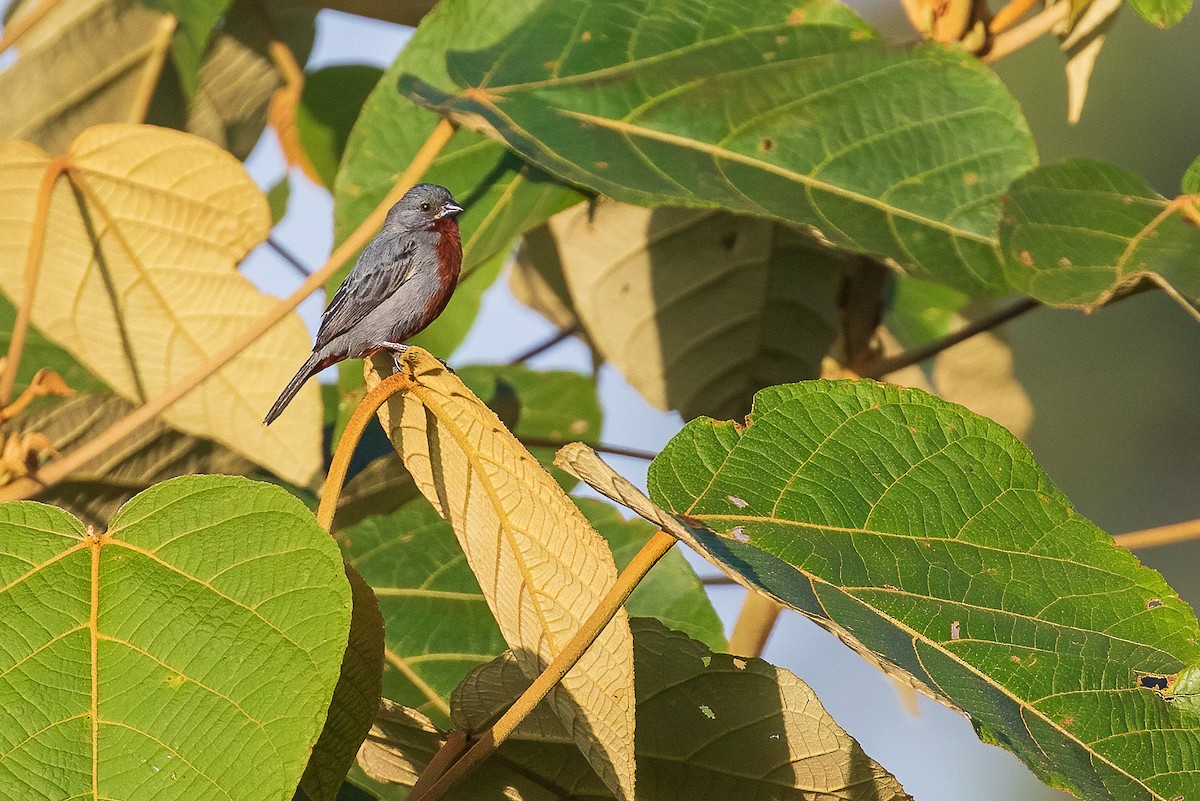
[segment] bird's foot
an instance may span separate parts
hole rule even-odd
[[[394,374],[402,371],[402,355],[409,349],[408,345],[402,343],[382,342],[378,344],[381,349],[386,349],[392,353],[394,368]]]

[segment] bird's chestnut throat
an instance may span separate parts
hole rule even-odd
[[[425,319],[430,320],[437,317],[446,306],[458,282],[462,259],[461,239],[458,224],[453,218],[444,217],[434,221],[425,230],[439,234],[436,255],[438,274],[438,288],[428,299],[424,311]]]

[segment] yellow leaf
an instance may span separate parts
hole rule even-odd
[[[132,0],[61,0],[20,39],[17,61],[0,75],[0,139],[30,140],[55,155],[64,151],[74,136],[92,124],[102,122],[141,122],[161,71],[175,25],[174,18]],[[27,2],[15,19],[37,11],[36,4]]]
[[[265,238],[271,222],[265,198],[233,157],[206,141],[187,134],[147,126],[106,125],[89,128],[74,141],[63,161],[53,161],[34,145],[15,141],[0,147],[0,289],[17,303],[23,295],[26,260],[35,237],[44,238],[31,323],[85,364],[110,387],[133,402],[145,402],[179,381],[275,304],[234,269],[247,252]],[[309,333],[294,313],[164,414],[165,421],[177,430],[221,442],[290,482],[308,484],[320,468],[321,406],[316,384],[306,386],[277,425],[263,428],[260,417],[310,349]],[[44,210],[39,214],[39,188],[47,171],[63,165]]]
[[[559,652],[617,579],[611,551],[555,481],[463,383],[425,351],[412,347],[403,358],[403,366],[412,378],[406,390],[393,396],[379,411],[380,420],[420,490],[452,525],[500,628],[526,676],[532,678]],[[624,611],[620,612],[547,700],[601,778],[620,797],[632,799],[634,780],[633,744],[634,714],[632,638]],[[372,388],[391,372],[392,358],[380,355],[365,364],[367,387]]]

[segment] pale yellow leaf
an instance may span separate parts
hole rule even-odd
[[[548,222],[573,306],[597,351],[617,368],[648,402],[662,409],[678,409],[686,420],[704,414],[720,419],[745,416],[754,392],[766,386],[819,376],[822,357],[834,339],[837,323],[837,295],[845,258],[810,241],[791,228],[764,219],[711,210],[672,208],[651,209],[603,200],[590,206],[579,204],[556,215]]]
[[[555,236],[546,224],[524,234],[515,259],[510,268],[509,288],[515,299],[539,313],[561,331],[579,325],[562,272]]]
[[[395,395],[380,409],[379,418],[419,489],[451,524],[501,630],[530,680],[561,650],[615,581],[616,571],[610,549],[556,482],[507,430],[496,415],[437,360],[419,348],[409,348],[402,363],[411,378],[407,389]],[[620,612],[547,700],[599,775],[621,797],[633,799],[633,686],[632,641],[624,611]],[[367,387],[374,387],[393,370],[391,356],[379,355],[365,364]]]
[[[1118,11],[1123,4],[1122,0],[1093,0],[1066,34],[1060,37],[1060,47],[1067,56],[1066,73],[1068,88],[1068,121],[1072,124],[1078,122],[1083,109],[1093,69],[1106,35],[1114,22]]]
[[[175,19],[134,0],[60,0],[19,42],[16,62],[0,74],[0,140],[19,139],[33,142],[54,155],[63,152],[78,133],[93,124],[103,122],[140,122],[169,48]],[[28,3],[17,16],[35,11],[35,4]]]
[[[441,745],[445,737],[429,718],[418,711],[398,704],[386,698],[381,698],[375,721],[358,751],[357,763],[375,781],[411,787]]]
[[[271,223],[266,200],[236,159],[210,143],[188,134],[148,126],[103,124],[80,134],[66,154],[67,171],[53,184],[31,323],[77,358],[118,393],[135,402],[145,402],[179,381],[275,305],[234,268],[249,250],[264,239]],[[320,468],[321,404],[315,382],[304,388],[275,426],[263,427],[260,418],[310,349],[310,337],[299,316],[292,314],[203,384],[166,411],[163,419],[177,430],[218,441],[293,483],[308,484]],[[0,147],[0,289],[17,303],[23,295],[26,256],[36,229],[38,187],[52,160],[34,145],[14,141]]]

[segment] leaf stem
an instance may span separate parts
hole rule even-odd
[[[605,453],[651,461],[658,455],[653,452],[613,445],[602,444],[584,443],[595,451]],[[559,449],[572,442],[558,440],[547,438],[525,437],[518,437],[519,441],[527,447],[541,447]]]
[[[500,746],[578,661],[602,632],[646,574],[675,544],[675,537],[660,529],[642,548],[620,575],[599,604],[563,649],[492,727],[478,737],[462,757],[449,766],[442,775],[426,780],[425,775],[435,764],[440,768],[445,761],[436,755],[417,782],[417,786],[428,789],[418,793],[415,785],[408,801],[437,801],[456,783],[477,767]]]
[[[366,427],[384,402],[393,395],[408,388],[412,382],[411,376],[405,371],[392,375],[378,384],[360,401],[348,422],[336,447],[322,492],[317,514],[317,521],[326,531],[330,531],[344,480],[355,449]]]
[[[67,156],[57,156],[49,162],[40,182],[36,199],[35,211],[26,258],[22,299],[17,311],[9,347],[0,381],[0,406],[8,406],[14,386],[28,331],[45,244],[50,203],[54,187],[58,180],[67,171],[68,161]]]
[[[993,63],[1027,45],[1049,31],[1068,16],[1070,4],[1064,0],[1053,4],[1022,24],[1001,33],[993,39],[990,49],[980,58],[985,63]]]
[[[25,477],[0,488],[0,502],[27,498],[47,487],[58,483],[71,473],[145,425],[209,378],[290,313],[313,292],[322,287],[347,260],[366,244],[383,222],[388,210],[424,173],[452,136],[457,126],[443,118],[385,198],[333,252],[320,270],[312,274],[291,294],[180,381],[79,447],[41,469],[36,478]]]
[[[973,321],[956,331],[918,347],[890,357],[876,359],[857,372],[863,377],[880,379],[893,372],[918,363],[974,336],[997,327],[1041,305],[1039,300],[1032,298],[1024,298],[1009,306]]]
[[[579,325],[575,324],[556,332],[553,336],[512,358],[508,364],[512,366],[521,364],[533,358],[550,349],[579,332]]]
[[[748,591],[745,598],[729,640],[729,652],[734,655],[750,657],[760,657],[783,608],[781,604],[766,596],[756,592]]]
[[[1200,538],[1200,519],[1187,521],[1115,535],[1113,539],[1119,545],[1132,550],[1155,547],[1188,541]]]

